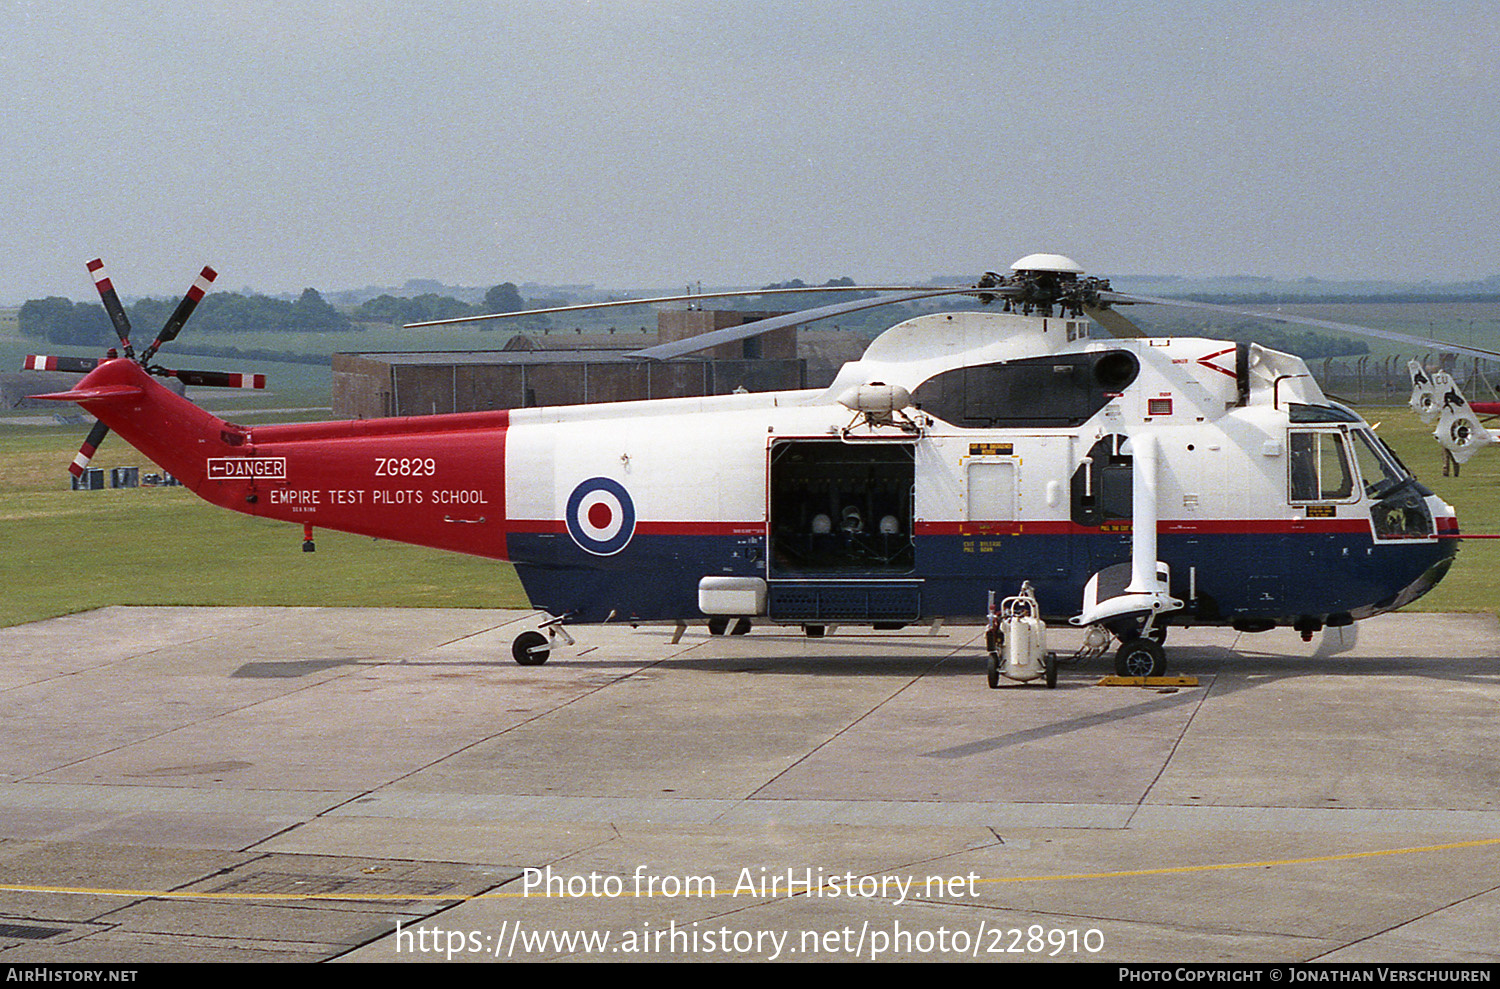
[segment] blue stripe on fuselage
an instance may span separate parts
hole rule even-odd
[[[1160,534],[1157,553],[1171,569],[1173,595],[1187,601],[1196,590],[1196,602],[1176,617],[1209,624],[1245,619],[1271,619],[1285,624],[1301,616],[1360,615],[1390,608],[1402,592],[1456,553],[1456,540],[1417,540],[1376,543],[1368,533]],[[697,598],[698,581],[706,575],[765,576],[765,537],[710,535],[637,535],[623,551],[606,558],[581,551],[565,533],[512,533],[508,536],[511,558],[534,607],[581,622],[601,622],[613,612],[617,620],[701,619]],[[1013,595],[1023,580],[1031,580],[1045,616],[1060,620],[1080,612],[1084,584],[1100,569],[1130,560],[1129,533],[1072,533],[1064,534],[980,536],[939,535],[917,537],[916,568],[909,574],[877,571],[771,575],[867,584],[873,579],[921,580],[921,618],[983,615],[988,590]]]

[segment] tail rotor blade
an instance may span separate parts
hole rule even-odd
[[[134,353],[129,338],[131,329],[127,316],[109,277],[105,271],[102,259],[95,259],[87,264],[107,314],[123,347],[123,351],[126,357],[133,357]]]
[[[37,371],[57,371],[86,373],[93,370],[102,362],[98,359],[92,358],[64,357],[37,355],[28,355],[25,359],[22,369]]]
[[[213,387],[252,389],[264,389],[266,385],[266,375],[230,372],[160,369],[159,373],[176,378],[187,385]]]
[[[150,346],[143,354],[141,359],[143,363],[148,362],[162,344],[170,342],[175,339],[182,328],[208,290],[216,276],[216,272],[211,267],[205,266],[174,312]]]
[[[109,432],[109,427],[101,421],[96,421],[81,447],[79,452],[69,466],[69,471],[75,478],[81,476],[102,442]]]

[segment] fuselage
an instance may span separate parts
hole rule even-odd
[[[350,422],[241,427],[222,422],[156,385],[128,361],[103,364],[79,388],[116,382],[140,387],[140,396],[83,403],[209,502],[250,514],[513,561],[534,606],[575,621],[693,619],[740,614],[789,623],[899,623],[981,614],[990,588],[1007,595],[1029,580],[1048,618],[1076,616],[1088,578],[1132,559],[1132,440],[1153,436],[1157,553],[1184,608],[1163,618],[1176,624],[1337,625],[1402,605],[1439,580],[1456,551],[1454,512],[1417,482],[1357,415],[1326,400],[1299,359],[1257,347],[1200,339],[1092,339],[1081,320],[971,312],[920,317],[887,331],[827,389]],[[854,388],[873,385],[904,388],[911,404],[884,413],[838,401]]]

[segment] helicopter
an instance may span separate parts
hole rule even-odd
[[[1116,640],[1115,673],[1156,677],[1165,672],[1168,627],[1227,626],[1250,633],[1288,625],[1305,637],[1404,606],[1434,586],[1453,564],[1459,533],[1454,509],[1420,483],[1357,413],[1324,395],[1301,359],[1254,344],[1143,334],[1117,307],[1149,303],[1225,308],[1116,292],[1064,255],[1033,254],[961,288],[928,286],[773,317],[636,352],[640,360],[663,360],[811,320],[900,301],[962,295],[979,303],[974,311],[924,313],[887,329],[826,388],[317,423],[241,426],[212,415],[154,379],[231,384],[227,372],[170,372],[149,362],[192,311],[188,299],[140,358],[130,350],[128,322],[106,278],[99,289],[125,352],[93,363],[75,387],[39,398],[75,402],[212,505],[301,525],[307,550],[316,526],[509,561],[543,621],[514,639],[511,656],[523,666],[545,663],[566,626],[610,621],[708,624],[711,633],[744,632],[753,622],[800,628],[815,637],[838,625],[895,628],[978,615],[995,588],[1022,587],[1028,618],[1089,629],[1081,655],[1102,656]],[[1390,332],[1276,315],[1269,317],[1406,340]],[[1453,351],[1500,360],[1499,354],[1454,345]],[[1094,337],[1090,319],[1114,335]]]

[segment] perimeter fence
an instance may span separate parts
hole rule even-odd
[[[1305,361],[1324,392],[1337,400],[1356,406],[1405,405],[1409,400],[1413,388],[1407,363],[1415,357],[1429,372],[1440,368],[1452,375],[1466,398],[1472,401],[1500,401],[1494,385],[1500,378],[1478,358],[1464,358],[1456,355],[1431,352],[1382,357],[1371,355],[1309,359]]]

